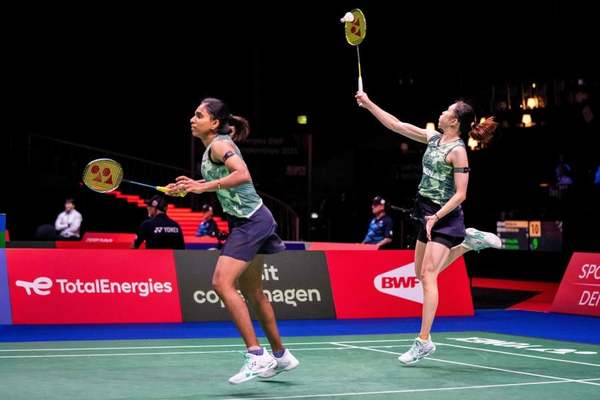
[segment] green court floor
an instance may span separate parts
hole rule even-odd
[[[286,345],[302,363],[298,368],[268,381],[256,380],[239,385],[230,385],[226,380],[241,368],[243,347],[238,339],[35,342],[0,344],[0,400],[62,399],[104,400],[109,399],[327,399],[448,399],[600,399],[600,346],[480,332],[437,333],[433,338],[438,346],[436,353],[414,366],[406,367],[399,363],[397,356],[408,349],[414,337],[407,335],[288,337]]]

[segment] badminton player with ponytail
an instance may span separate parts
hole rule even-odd
[[[217,262],[212,283],[216,291],[225,304],[246,345],[245,362],[240,371],[228,380],[233,384],[238,384],[257,377],[268,378],[297,367],[299,362],[282,344],[272,306],[264,294],[262,284],[263,259],[259,254],[276,253],[285,250],[285,245],[275,232],[277,225],[271,213],[257,193],[253,185],[250,173],[239,149],[234,142],[245,139],[249,133],[249,124],[244,118],[230,114],[227,105],[219,99],[206,98],[199,105],[190,121],[192,135],[201,140],[205,147],[201,167],[203,180],[194,180],[185,176],[178,177],[175,182],[166,186],[171,190],[168,194],[216,192],[217,197],[230,222],[230,234]],[[259,345],[247,305],[236,289],[236,280],[245,298],[253,308],[270,343],[272,355]]]
[[[476,120],[473,108],[463,101],[458,101],[449,106],[439,117],[438,126],[442,133],[434,130],[423,129],[400,120],[371,101],[366,93],[359,91],[355,97],[359,106],[368,110],[387,128],[411,139],[428,145],[422,160],[423,170],[422,178],[418,190],[415,214],[422,221],[415,248],[415,272],[423,287],[424,297],[422,313],[421,330],[410,350],[400,356],[399,360],[405,364],[413,364],[433,353],[436,347],[429,336],[438,304],[437,276],[458,257],[471,250],[478,251],[488,247],[501,248],[501,241],[496,235],[471,228],[465,229],[463,212],[461,206],[466,197],[470,170],[466,149],[462,137],[469,136],[476,140],[485,142],[490,139],[497,125],[492,116],[479,124]]]

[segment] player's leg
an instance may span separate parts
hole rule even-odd
[[[271,346],[273,356],[278,364],[260,374],[260,378],[270,378],[282,372],[288,371],[295,368],[299,365],[299,361],[295,358],[289,350],[284,347],[279,333],[273,307],[263,292],[262,279],[262,274],[264,266],[264,256],[258,255],[253,260],[249,266],[240,277],[239,282],[241,291],[246,299],[252,307],[264,331]]]
[[[245,361],[240,371],[229,379],[229,383],[236,384],[241,383],[257,377],[260,374],[276,366],[276,362],[268,352],[261,348],[255,333],[247,306],[244,300],[238,292],[235,286],[236,281],[248,267],[249,262],[237,259],[227,256],[220,256],[213,277],[213,287],[224,303],[241,335],[248,350],[244,355]]]

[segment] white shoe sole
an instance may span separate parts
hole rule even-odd
[[[490,245],[489,248],[501,249],[502,247],[502,242],[500,238],[496,235],[489,232],[479,231],[477,231],[482,233],[486,239],[486,243]],[[465,233],[469,236],[472,236],[477,230],[473,228],[467,228]],[[491,240],[487,241],[490,236],[492,236]]]
[[[269,379],[274,377],[284,372],[286,372],[294,369],[300,365],[299,361],[295,362],[297,363],[293,363],[288,366],[284,368],[279,369],[275,369],[272,374],[268,375],[264,373],[260,375],[259,374],[259,378],[264,379]]]
[[[240,380],[233,380],[233,376],[227,381],[231,384],[240,384],[256,378],[261,374],[271,369],[276,367],[277,363],[276,360],[272,360],[274,361],[264,368],[250,375],[245,377]]]
[[[420,358],[412,361],[408,362],[403,361],[399,356],[398,359],[398,360],[403,364],[407,366],[410,365],[412,365],[429,356],[434,353],[436,349],[434,348],[432,351]]]

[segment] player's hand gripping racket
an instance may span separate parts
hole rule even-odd
[[[358,91],[363,92],[363,86],[361,66],[359,46],[366,36],[366,20],[364,14],[360,9],[356,8],[351,11],[346,13],[340,21],[344,23],[345,35],[347,41],[350,45],[355,46],[357,51],[358,71]]]
[[[117,161],[106,158],[101,158],[89,162],[84,169],[82,178],[85,185],[92,190],[101,193],[106,193],[116,190],[122,182],[126,182],[132,184],[157,190],[164,193],[174,196],[185,197],[186,191],[174,192],[170,188],[162,186],[155,186],[125,179],[123,179],[123,168]]]

